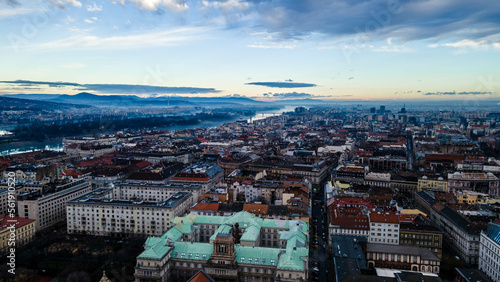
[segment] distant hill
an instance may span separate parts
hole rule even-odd
[[[100,106],[122,106],[126,107],[133,106],[191,106],[220,106],[255,105],[265,105],[265,102],[256,101],[252,99],[244,97],[187,97],[173,96],[167,97],[163,96],[159,97],[154,97],[142,98],[132,95],[97,95],[86,92],[82,92],[75,95],[69,95],[65,94],[61,95],[53,94],[21,94],[5,95],[4,97],[22,98],[54,102]]]
[[[86,92],[82,92],[75,95],[43,94],[21,94],[5,95],[1,97],[21,98],[71,104],[88,105],[99,107],[166,107],[170,106],[199,107],[212,107],[216,108],[221,107],[252,107],[252,109],[266,107],[304,106],[306,107],[317,106],[325,106],[337,104],[340,101],[328,101],[312,99],[291,99],[266,102],[254,100],[246,97],[193,97],[171,96],[149,97],[143,98],[133,95],[98,95]]]
[[[80,105],[64,103],[43,101],[39,100],[28,99],[8,97],[4,96],[0,96],[0,111],[12,111],[27,110],[35,112],[45,112],[59,110],[69,110],[77,108],[88,108],[92,106],[87,105]]]
[[[337,102],[312,99],[289,99],[285,100],[282,100],[270,102],[275,105],[286,106],[316,106],[320,105],[325,106],[330,104],[331,105]]]

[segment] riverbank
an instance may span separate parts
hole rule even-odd
[[[6,142],[0,144],[0,156],[12,154],[42,150],[47,150],[62,151],[62,141],[65,137],[59,137],[46,140],[40,142],[36,141],[26,141]],[[148,126],[148,129],[169,130],[179,130],[196,128],[201,127],[205,127],[207,128],[220,126],[225,123],[232,122],[239,120],[242,116],[234,116],[227,119],[214,121],[202,120],[199,123],[186,125],[173,124],[168,126],[152,128]],[[267,110],[256,112],[253,116],[244,118],[249,122],[265,118],[271,116],[280,115],[284,112],[293,111],[295,107],[288,106],[283,108],[272,110]],[[111,128],[108,130],[100,130],[98,134],[107,134],[114,133],[119,129]],[[88,136],[88,134],[82,134],[84,135],[66,136],[67,137],[75,137]]]

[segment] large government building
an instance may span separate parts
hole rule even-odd
[[[146,240],[144,252],[138,256],[135,274],[135,281],[186,281],[201,270],[216,281],[307,281],[308,243],[308,226],[305,222],[298,220],[265,219],[257,217],[247,212],[243,211],[230,216],[210,216],[191,214],[181,217],[175,217],[172,222],[173,226],[160,237],[150,237]]]

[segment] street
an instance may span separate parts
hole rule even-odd
[[[310,266],[310,281],[333,281],[333,277],[331,272],[334,268],[327,266],[332,263],[328,263],[329,255],[326,248],[328,245],[328,231],[326,221],[324,194],[320,192],[313,195],[313,202],[311,220],[311,229],[310,236],[311,234],[310,247]]]

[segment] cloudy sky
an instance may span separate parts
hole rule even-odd
[[[237,95],[267,99],[304,98],[357,100],[430,99],[485,99],[500,98],[500,1],[486,0],[117,0],[106,1],[68,0],[31,1],[25,0],[0,0],[0,93],[57,93],[74,94],[85,91],[97,94],[176,95],[216,96]]]

